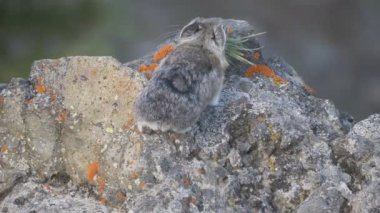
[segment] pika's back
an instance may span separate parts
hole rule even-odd
[[[181,133],[188,131],[196,122],[208,105],[217,105],[223,84],[224,74],[227,64],[224,52],[226,37],[223,26],[215,21],[211,21],[207,19],[196,18],[182,29],[179,37],[179,41],[175,48],[161,63],[155,72],[153,77],[138,97],[136,103],[136,118],[139,129],[142,130],[144,126],[154,130],[166,131],[171,130]]]
[[[218,60],[213,53],[206,49],[201,48],[199,45],[195,45],[186,43],[177,47],[163,62],[157,71],[160,72],[159,69],[170,69],[176,67],[182,67],[188,69],[197,70],[201,72],[204,71],[212,70],[214,64],[218,64]]]

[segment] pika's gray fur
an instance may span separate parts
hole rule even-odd
[[[170,130],[180,133],[187,132],[197,121],[202,113],[208,105],[217,105],[223,85],[224,77],[224,72],[228,65],[224,52],[226,40],[225,28],[219,23],[219,19],[211,19],[197,18],[193,20],[182,29],[180,34],[178,44],[172,52],[162,61],[151,79],[138,97],[136,103],[136,119],[139,130],[142,131],[145,126],[153,130],[159,130],[164,132]]]

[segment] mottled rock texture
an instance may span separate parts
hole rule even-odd
[[[110,57],[70,57],[53,60],[40,60],[33,63],[30,80],[14,79],[0,90],[0,211],[5,212],[126,212],[349,212],[378,212],[380,208],[380,115],[376,114],[355,124],[350,116],[337,110],[330,101],[316,97],[292,68],[280,58],[264,58],[257,50],[252,59],[258,64],[265,65],[275,72],[276,78],[261,74],[245,75],[248,66],[234,61],[226,74],[226,80],[219,105],[206,110],[191,131],[185,134],[161,133],[142,134],[137,131],[133,118],[134,101],[139,92],[148,81],[145,74],[138,72],[141,64],[150,64],[152,54],[124,65]],[[252,33],[252,27],[244,21],[223,20],[224,24],[231,27],[229,37],[240,37]],[[247,44],[252,48],[258,47],[259,43],[254,38]],[[165,43],[174,45],[177,39],[173,38]],[[245,57],[253,57],[247,52]]]

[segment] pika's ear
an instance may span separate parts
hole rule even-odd
[[[199,23],[199,18],[194,18],[190,23],[183,27],[180,33],[180,38],[190,37],[191,36],[200,31],[202,28]]]
[[[216,44],[219,48],[224,49],[226,42],[226,34],[225,29],[223,25],[219,25],[214,28],[213,37],[212,37]]]

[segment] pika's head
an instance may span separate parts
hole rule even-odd
[[[224,27],[220,22],[220,19],[212,18],[195,18],[181,30],[179,37],[179,45],[188,44],[194,45],[198,45],[203,48],[209,51],[217,57],[220,61],[223,68],[226,68],[228,65],[225,55],[226,37],[226,33]]]

